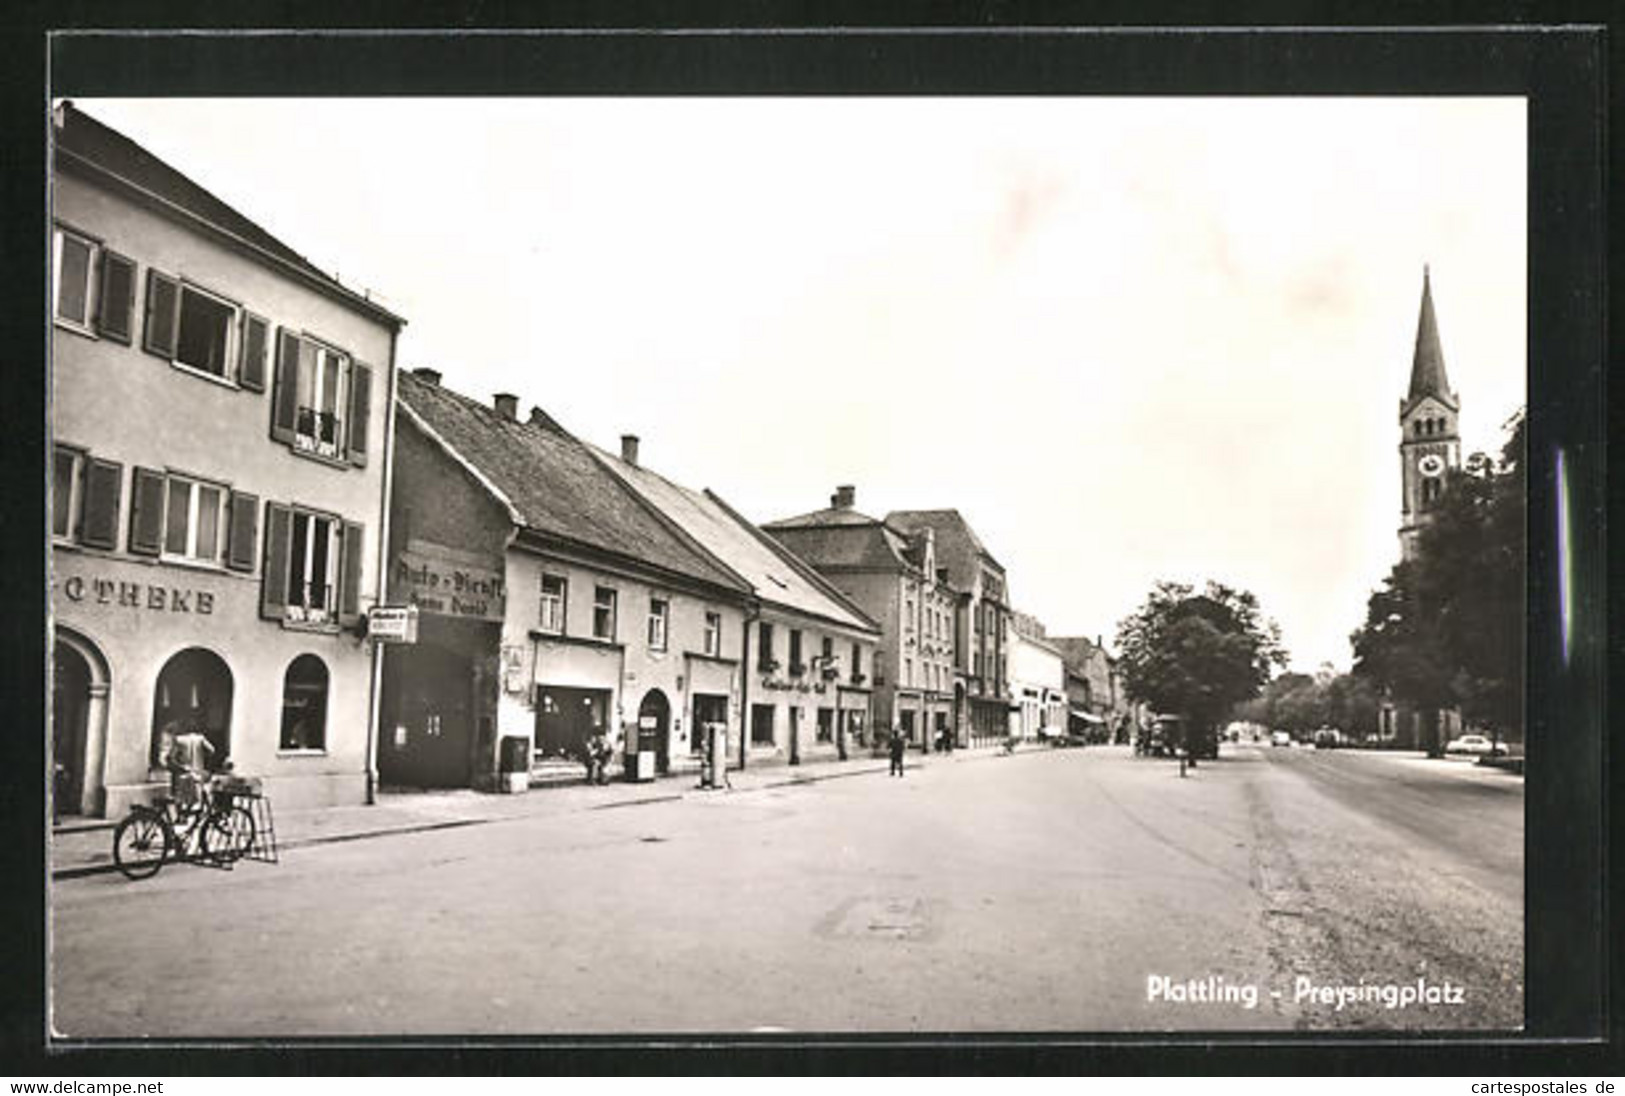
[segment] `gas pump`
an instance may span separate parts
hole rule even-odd
[[[727,755],[726,723],[708,722],[702,725],[701,731],[703,744],[700,788],[714,790],[729,785],[726,773]]]

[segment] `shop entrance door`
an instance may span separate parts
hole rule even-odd
[[[86,744],[91,677],[90,669],[83,656],[66,644],[57,643],[54,653],[53,703],[53,755],[55,770],[53,814],[80,814],[84,789]]]
[[[651,689],[641,701],[638,716],[638,751],[653,751],[656,756],[656,771],[663,774],[669,771],[670,703],[660,689]]]
[[[421,644],[393,647],[387,653],[384,671],[385,720],[380,733],[379,764],[380,780],[385,784],[421,788],[468,787],[471,779],[470,761],[473,672],[469,658],[433,644]]]

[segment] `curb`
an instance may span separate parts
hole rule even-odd
[[[278,842],[279,851],[284,850],[475,826],[522,819],[533,816],[521,814],[517,815],[437,820],[385,828],[292,839]],[[877,774],[882,770],[877,767],[815,775],[800,775],[784,780],[764,783],[752,788],[721,790],[740,794],[771,788],[811,784],[838,779]],[[581,811],[598,811],[680,801],[701,793],[710,794],[712,789],[691,788],[683,791],[616,802],[595,804],[582,807]],[[117,864],[109,861],[67,866],[52,870],[50,878],[54,881],[118,872]],[[105,828],[111,831],[117,823],[110,823],[105,826],[86,826],[86,830]]]

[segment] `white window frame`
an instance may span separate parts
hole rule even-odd
[[[569,582],[567,577],[553,573],[542,573],[540,581],[539,630],[551,634],[563,634],[566,629],[566,620]],[[555,581],[560,585],[556,595],[549,592],[547,585],[550,580]],[[550,614],[550,608],[555,611]]]
[[[657,651],[665,651],[668,647],[670,608],[670,599],[653,595],[650,599],[647,637],[649,649]]]
[[[243,309],[238,303],[185,279],[177,279],[178,302],[175,314],[173,366],[195,376],[235,387],[237,383],[237,373]],[[230,313],[225,322],[225,343],[223,349],[223,370],[219,373],[181,360],[182,330],[185,320],[188,293],[204,298],[229,309]]]
[[[160,537],[160,558],[166,561],[213,568],[223,568],[231,491],[228,485],[183,472],[167,471],[165,476]],[[177,552],[170,549],[171,493],[179,483],[187,487],[186,543],[183,550]],[[202,504],[201,496],[204,488],[217,492],[213,554],[209,556],[200,555],[198,541],[200,529],[199,517]]]
[[[54,540],[65,543],[78,543],[83,516],[82,512],[85,474],[88,456],[86,451],[70,446],[58,444],[53,449],[52,468],[53,506],[52,519],[52,536]],[[56,459],[64,455],[70,457],[72,461],[66,506],[67,528],[61,532],[56,531],[55,491]]]
[[[592,631],[593,638],[608,642],[614,642],[617,625],[618,605],[618,592],[614,587],[595,586]],[[608,630],[607,635],[599,630],[599,612],[605,608],[608,612]]]
[[[714,657],[720,657],[721,651],[721,641],[722,619],[720,612],[706,611],[705,616],[704,647],[704,654]]]
[[[285,614],[287,620],[312,624],[325,624],[338,621],[338,588],[340,557],[343,541],[343,521],[335,515],[295,507],[291,508],[288,536],[288,568]],[[328,546],[324,592],[326,604],[314,607],[308,604],[310,582],[316,539],[309,531],[319,521],[327,523]],[[292,568],[294,563],[293,550],[296,542],[295,527],[302,520],[308,523],[304,543],[304,557],[301,563],[302,582],[295,582]]]
[[[302,403],[296,409],[294,428],[294,448],[299,451],[313,453],[334,460],[342,460],[346,453],[350,388],[352,381],[352,359],[348,353],[306,334],[300,337],[301,350],[293,381],[301,398],[310,401],[309,405]],[[338,379],[334,386],[334,407],[329,410],[320,406],[324,378],[329,370],[337,370]],[[330,414],[334,423],[333,440],[329,442],[321,440],[318,423],[322,414]],[[314,364],[308,388],[304,382],[304,355],[307,348],[314,354]],[[308,413],[311,431],[304,430]]]
[[[78,333],[95,336],[94,322],[98,303],[99,288],[97,274],[98,262],[102,249],[101,241],[60,224],[54,225],[52,267],[52,310],[53,322]],[[83,319],[75,320],[61,315],[62,266],[64,238],[70,238],[87,246],[90,252],[86,267],[84,292],[85,310]]]

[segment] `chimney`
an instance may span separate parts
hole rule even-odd
[[[438,387],[441,380],[441,374],[439,371],[429,367],[418,367],[412,371],[415,376],[429,385]]]
[[[836,488],[836,493],[832,498],[832,506],[837,509],[852,509],[855,502],[855,485],[841,485]]]
[[[505,393],[498,393],[493,396],[493,406],[500,416],[512,422],[517,419],[517,395]]]
[[[639,451],[639,437],[632,434],[622,434],[621,439],[621,459],[625,462],[634,466],[638,465]]]

